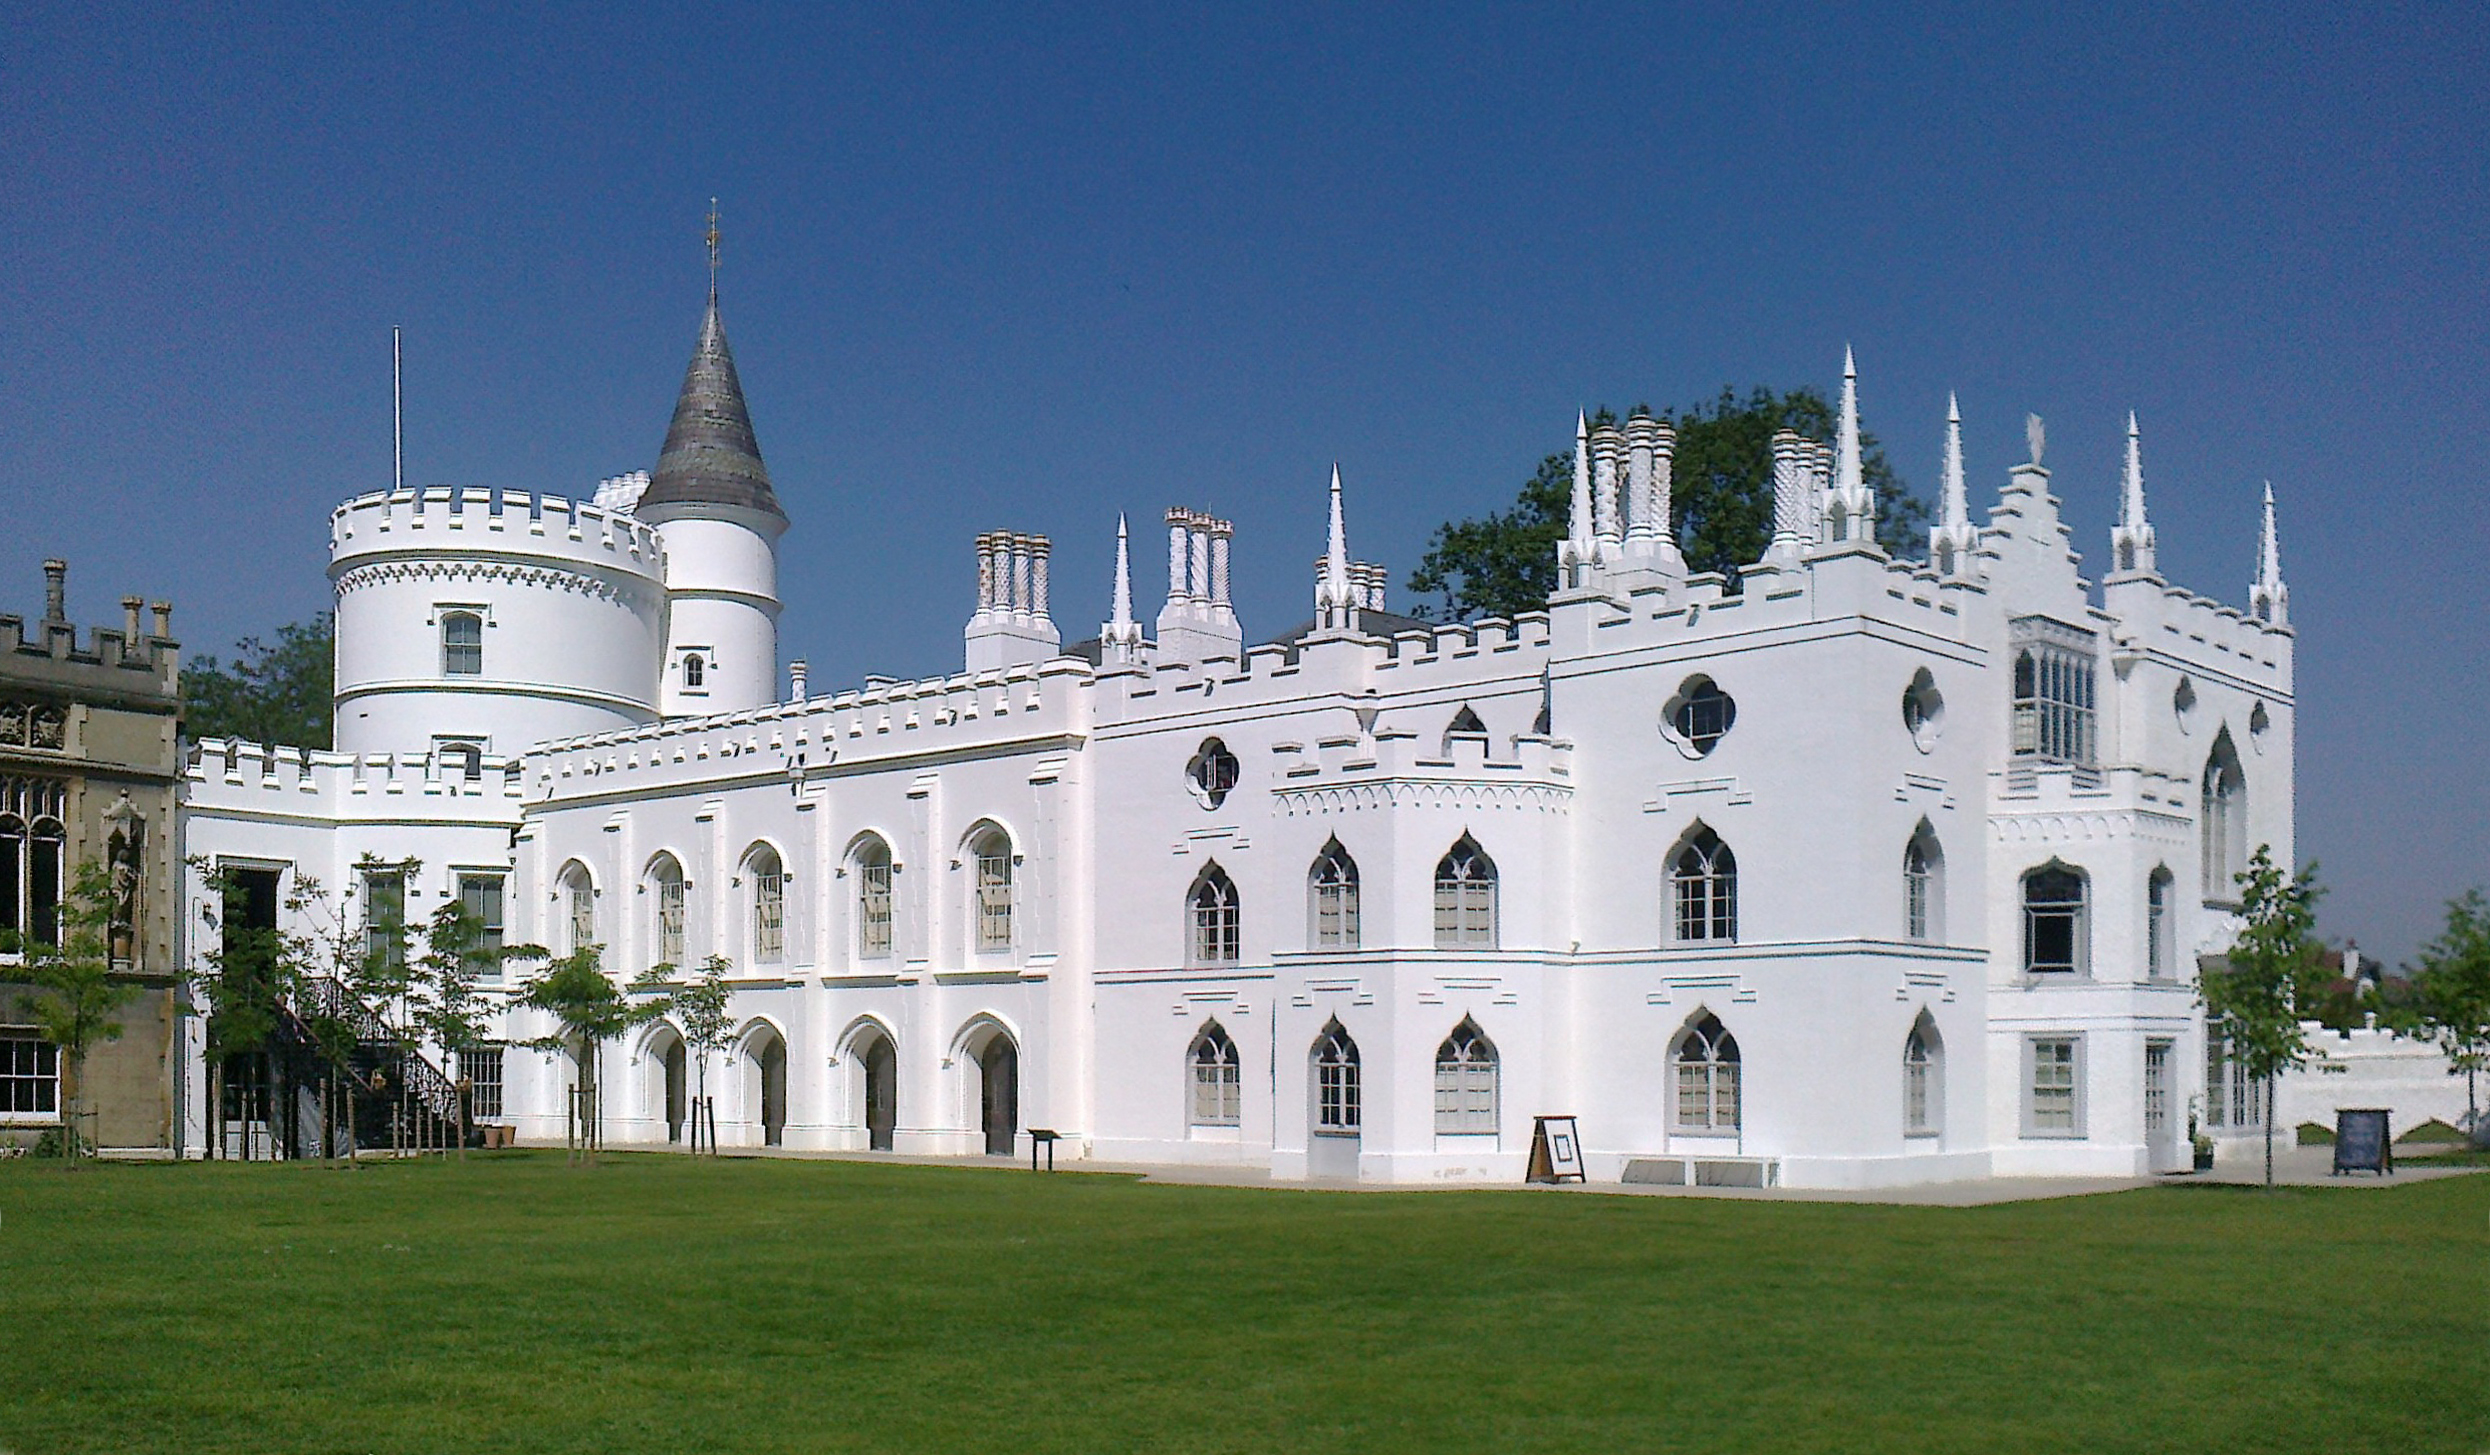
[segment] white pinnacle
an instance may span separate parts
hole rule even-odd
[[[1578,412],[1578,421],[1568,527],[1569,537],[1579,556],[1588,556],[1591,547],[1593,532],[1593,503],[1587,432],[1587,413]]]
[[[1131,594],[1127,523],[1124,514],[1119,512],[1117,535],[1111,630],[1112,638],[1121,641],[1134,634],[1136,624],[1133,619]]]
[[[2273,489],[2268,480],[2264,487],[2260,548],[2259,585],[2270,589],[2280,586],[2282,581]]]
[[[2142,528],[2147,523],[2140,455],[2140,431],[2135,413],[2131,409],[2128,423],[2124,480],[2121,509],[2121,524],[2132,531]]]
[[[1969,521],[1959,406],[1955,395],[1950,391],[1945,448],[1942,475],[1942,524],[1949,529],[1966,525]]]
[[[1863,488],[1863,467],[1857,401],[1857,374],[1851,349],[1846,345],[1837,439],[1835,488],[1849,496]]]
[[[1340,469],[1335,462],[1330,482],[1329,533],[1326,563],[1326,600],[1334,609],[1346,611],[1353,603],[1342,504]]]

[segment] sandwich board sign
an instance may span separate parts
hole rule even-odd
[[[1554,1184],[1569,1180],[1587,1182],[1575,1117],[1570,1115],[1536,1117],[1526,1177],[1527,1182]]]
[[[2356,1171],[2368,1171],[2391,1176],[2393,1169],[2389,1130],[2389,1111],[2385,1109],[2339,1109],[2335,1141],[2332,1174]]]

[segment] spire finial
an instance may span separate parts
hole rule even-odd
[[[1331,476],[1329,491],[1329,526],[1326,563],[1326,604],[1328,610],[1344,614],[1354,603],[1354,594],[1349,578],[1349,563],[1345,535],[1340,468],[1335,461]],[[1332,624],[1344,626],[1348,623],[1344,619]]]
[[[1863,465],[1857,399],[1857,373],[1852,349],[1846,344],[1838,422],[1835,488],[1847,494],[1858,491],[1863,485]]]
[[[1127,520],[1123,512],[1119,512],[1117,532],[1111,619],[1104,634],[1106,644],[1123,654],[1122,659],[1129,660],[1129,650],[1140,641],[1140,629],[1133,617],[1132,608]]]
[[[2251,614],[2259,620],[2278,627],[2288,625],[2288,589],[2282,578],[2273,489],[2269,479],[2264,486],[2258,572],[2250,592]]]
[[[1942,524],[1949,528],[1967,525],[1969,520],[1959,405],[1955,394],[1950,390],[1945,448],[1942,471]]]
[[[2148,522],[2140,451],[2140,429],[2135,411],[2129,413],[2118,522],[2112,532],[2113,562],[2115,571],[2151,574],[2155,571],[2154,532]]]
[[[710,301],[714,304],[717,298],[717,278],[720,255],[720,240],[718,200],[714,195],[710,201],[705,237],[710,277]]]
[[[1577,560],[1587,559],[1591,553],[1594,530],[1594,514],[1587,423],[1587,412],[1578,412],[1578,418],[1568,524],[1568,537]]]

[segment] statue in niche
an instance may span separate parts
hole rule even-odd
[[[109,907],[109,958],[113,964],[135,965],[137,958],[137,927],[143,878],[144,817],[124,789],[103,816],[108,831],[107,864]]]
[[[19,702],[0,703],[0,745],[21,746],[27,744],[28,716],[26,704]]]

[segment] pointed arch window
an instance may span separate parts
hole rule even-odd
[[[972,841],[975,907],[975,949],[982,954],[1009,951],[1013,943],[1013,866],[1010,841],[999,828],[988,827]]]
[[[2201,800],[2203,898],[2219,903],[2233,903],[2238,899],[2237,876],[2246,869],[2246,797],[2244,771],[2226,729],[2217,738],[2204,770]]]
[[[570,952],[575,953],[592,948],[599,942],[595,910],[595,892],[592,879],[586,866],[575,860],[567,864],[560,877],[559,889]]]
[[[65,825],[66,785],[48,779],[0,779],[0,930],[11,931],[36,944],[57,945],[60,941],[60,908],[65,887],[66,843]]]
[[[2055,862],[2027,873],[2022,880],[2024,969],[2028,975],[2081,974],[2086,963],[2088,932],[2087,882],[2081,871]]]
[[[1465,834],[1437,864],[1434,883],[1434,939],[1438,948],[1491,947],[1497,943],[1498,875],[1494,864],[1475,840]]]
[[[1915,940],[1937,940],[1943,937],[1944,864],[1942,851],[1931,825],[1923,819],[1906,845],[1903,862],[1906,937]]]
[[[1323,1133],[1356,1134],[1361,1128],[1361,1071],[1358,1047],[1337,1019],[1329,1021],[1312,1048],[1316,1101],[1316,1130]]]
[[[786,932],[786,889],[783,862],[774,848],[764,843],[753,848],[745,863],[745,875],[749,891],[751,956],[756,963],[776,962],[784,959]]]
[[[1674,1124],[1677,1132],[1703,1135],[1735,1134],[1741,1127],[1740,1053],[1736,1041],[1715,1016],[1706,1012],[1682,1031],[1672,1053],[1675,1073]]]
[[[2175,878],[2166,867],[2157,867],[2147,879],[2147,978],[2159,980],[2174,978],[2176,961],[2172,919]]]
[[[1941,1044],[1932,1021],[1923,1013],[1906,1037],[1903,1056],[1904,1090],[1904,1128],[1906,1136],[1933,1136],[1939,1132],[1942,1113],[1941,1071]]]
[[[649,886],[654,899],[654,958],[658,963],[681,966],[687,954],[687,885],[679,862],[670,854],[661,854],[652,863],[649,873]]]
[[[869,837],[854,851],[853,860],[857,889],[857,952],[860,958],[875,959],[891,957],[894,945],[894,866],[889,846],[877,836]]]
[[[1327,842],[1309,870],[1311,940],[1316,948],[1356,949],[1360,943],[1359,877],[1356,863],[1335,837]]]
[[[1679,850],[1670,865],[1675,912],[1676,938],[1681,942],[1734,942],[1737,935],[1737,867],[1733,851],[1707,826],[1698,826]]]
[[[1190,925],[1190,952],[1192,963],[1199,965],[1234,964],[1240,957],[1240,921],[1238,893],[1229,875],[1214,862],[1198,875],[1188,897]]]
[[[1485,741],[1488,735],[1485,724],[1473,708],[1465,704],[1456,713],[1445,730],[1439,749],[1439,756],[1450,757],[1455,739]]]
[[[1241,1121],[1241,1071],[1239,1051],[1228,1033],[1215,1020],[1207,1023],[1190,1044],[1187,1057],[1190,1089],[1189,1121],[1192,1126],[1238,1126]]]
[[[480,614],[472,611],[451,611],[440,617],[443,671],[447,676],[476,676],[482,674],[483,640],[483,622]]]
[[[1498,1107],[1499,1058],[1494,1047],[1474,1021],[1465,1018],[1438,1048],[1435,1063],[1435,1131],[1440,1134],[1494,1133],[1499,1130]]]

